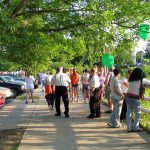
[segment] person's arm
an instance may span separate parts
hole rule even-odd
[[[119,86],[115,86],[114,91],[118,96],[122,96],[123,95],[121,91],[120,90]]]
[[[54,75],[51,80],[51,84],[53,93],[55,92],[55,87],[56,75]]]
[[[146,79],[143,79],[143,84],[145,88],[150,88],[150,80]]]
[[[144,95],[144,99],[142,100],[149,101],[150,101],[150,97]]]
[[[119,82],[118,79],[116,79],[114,85],[114,92],[119,96],[124,97],[124,95],[123,95],[121,90],[119,86]]]
[[[110,81],[111,76],[110,73],[108,73],[105,79],[104,85],[105,83],[106,87]]]
[[[121,84],[128,88],[128,84],[125,82]]]

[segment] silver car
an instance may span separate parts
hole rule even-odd
[[[14,94],[11,89],[3,87],[0,87],[0,93],[4,96],[5,100],[7,98],[14,97]]]

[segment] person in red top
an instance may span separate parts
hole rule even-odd
[[[72,103],[75,99],[76,97],[77,101],[78,103],[78,87],[79,79],[79,75],[76,70],[77,69],[73,68],[73,71],[70,75],[71,82],[72,88]]]
[[[52,87],[51,80],[55,71],[53,70],[51,70],[45,80],[45,98],[47,102],[49,108],[52,109],[53,109],[53,107],[55,99],[55,95]]]

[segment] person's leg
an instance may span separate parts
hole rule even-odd
[[[138,129],[139,131],[139,125],[141,113],[140,102],[139,100],[135,100],[134,106],[133,107],[135,115],[134,123],[133,126],[133,130],[137,131]]]
[[[96,113],[95,117],[101,117],[101,113],[100,108],[101,110],[101,101],[100,103],[101,95],[101,88],[97,88],[99,89],[95,90],[95,99],[96,111],[95,109]]]
[[[53,110],[54,100],[55,102],[55,96],[53,92],[51,95],[50,93],[50,102]]]
[[[49,94],[45,96],[46,102],[47,100],[48,108],[50,105],[50,100],[49,102],[50,96]]]
[[[126,98],[127,110],[126,117],[127,125],[127,129],[128,131],[132,131],[133,130],[132,119],[132,111],[133,113],[132,100],[134,99],[127,97]]]
[[[100,108],[101,110],[101,105],[100,101],[97,101],[96,104],[96,113],[95,117],[98,117],[96,118],[101,117],[101,113]]]
[[[75,90],[75,96],[76,98],[78,103],[78,85],[76,85]]]
[[[127,108],[125,99],[124,99],[121,112],[120,119],[122,122],[126,119],[126,116]]]
[[[116,101],[114,105],[114,110],[115,114],[114,121],[114,127],[120,127],[120,116],[122,107],[123,101]]]
[[[75,89],[73,84],[72,86],[72,103],[74,101],[75,97]]]
[[[30,93],[28,89],[27,88],[26,95],[26,104],[27,104],[29,99]]]
[[[86,96],[87,92],[85,88],[83,87],[84,100],[84,103],[86,103]]]
[[[112,113],[110,115],[108,122],[108,123],[112,128],[114,125],[114,120],[115,114],[113,110]]]
[[[109,94],[108,101],[108,106],[112,112],[113,109],[113,103],[111,99],[111,96]]]
[[[32,102],[34,102],[34,100],[33,96],[34,90],[32,88],[30,91]]]
[[[90,99],[89,103],[90,111],[90,115],[86,117],[90,118],[94,118],[95,116],[95,110],[96,112],[95,108],[96,109],[94,96],[91,96]]]
[[[64,105],[65,109],[64,113],[66,117],[69,117],[69,101],[68,94],[67,87],[62,87],[62,98]]]
[[[105,97],[108,101],[108,106],[110,109],[110,110],[106,112],[110,113],[109,112],[111,113],[113,109],[113,103],[111,99],[111,91],[109,86],[106,86],[105,93]]]
[[[61,91],[61,87],[56,86],[55,91],[56,100],[55,103],[56,112],[56,116],[60,116],[61,114],[60,107],[60,103]]]

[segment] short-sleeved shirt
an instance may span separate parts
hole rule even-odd
[[[113,76],[110,81],[110,85],[111,93],[112,97],[114,94],[116,96],[115,90],[116,86],[119,88],[120,93],[122,93],[121,88],[121,86],[118,79],[114,76]]]
[[[88,82],[90,74],[88,73],[84,73],[81,78],[82,80],[82,84],[87,85],[88,85],[89,82]]]
[[[95,76],[92,76],[89,82],[90,89],[95,88],[101,87],[100,86],[100,84],[98,75],[93,75]]]
[[[35,81],[33,76],[28,76],[30,77],[25,77],[26,87],[24,88],[29,89],[34,89],[34,81]]]
[[[48,75],[45,80],[45,81],[46,86],[47,84],[51,84],[51,80],[53,76],[54,75]]]
[[[106,77],[102,75],[98,75],[101,87],[102,86],[104,86],[105,78]]]
[[[129,86],[127,92],[128,93],[130,93],[138,96],[139,95],[140,85],[141,85],[140,81],[131,81],[133,82],[129,82]],[[144,79],[143,80],[143,85],[150,85],[150,80]]]
[[[51,82],[51,84],[54,84],[56,86],[66,86],[67,87],[71,81],[68,75],[64,73],[61,72],[56,74],[52,77]]]

